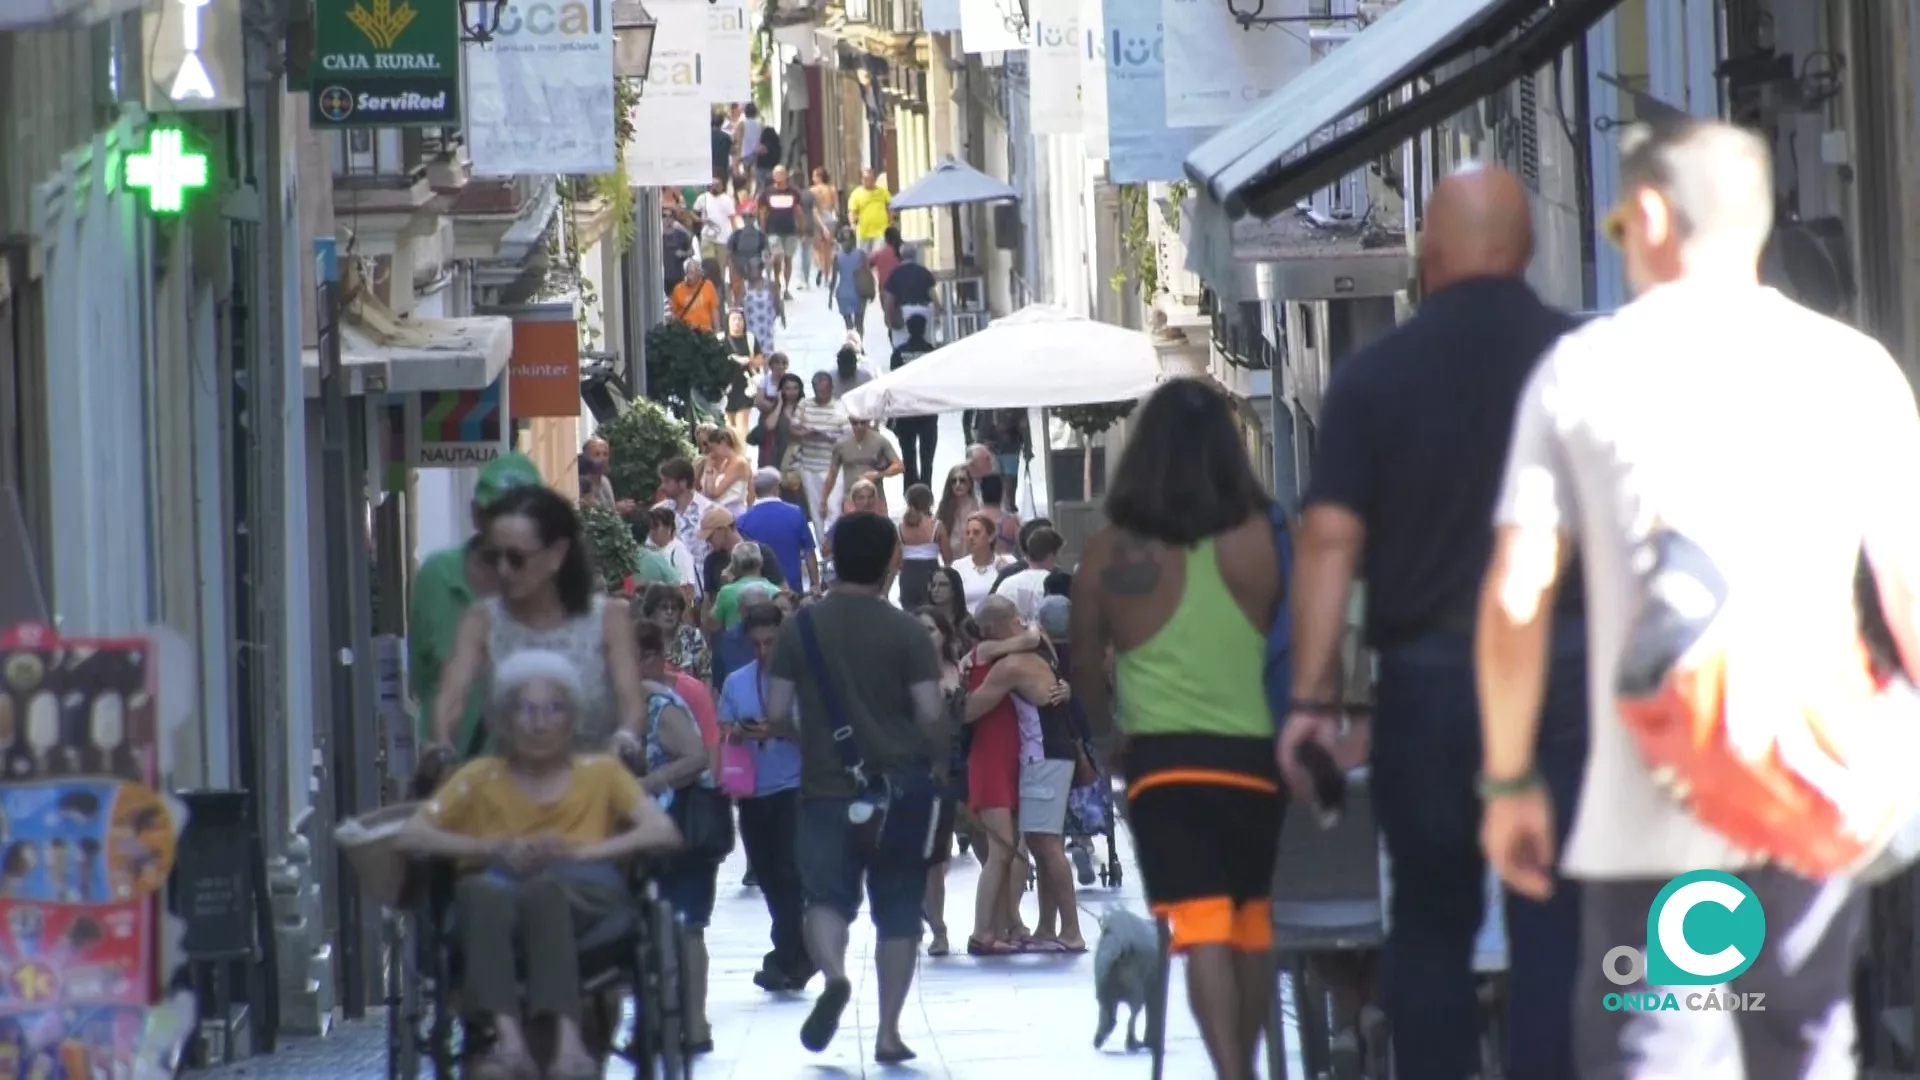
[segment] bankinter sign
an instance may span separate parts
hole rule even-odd
[[[459,0],[315,0],[315,49],[311,102],[312,124],[324,128],[450,124],[459,121]]]

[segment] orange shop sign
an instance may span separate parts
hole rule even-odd
[[[513,318],[513,344],[509,370],[511,382],[509,397],[511,412],[516,419],[543,417],[577,417],[581,415],[579,337],[572,300],[498,311]]]

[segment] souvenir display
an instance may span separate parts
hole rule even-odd
[[[184,814],[176,801],[158,792],[159,750],[150,648],[144,639],[62,640],[45,627],[21,626],[0,637],[0,1076],[52,1080],[166,1076],[192,1023],[190,998],[157,1005],[159,895],[173,866]]]

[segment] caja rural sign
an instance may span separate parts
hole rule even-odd
[[[310,96],[312,125],[329,128],[451,124],[460,119],[459,70],[460,25],[457,0],[315,0],[315,49]]]

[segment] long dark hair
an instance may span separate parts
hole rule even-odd
[[[1265,515],[1271,502],[1254,473],[1246,450],[1235,428],[1232,407],[1223,394],[1198,380],[1180,377],[1161,386],[1147,400],[1130,423],[1127,442],[1105,500],[1105,516],[1114,527],[1173,546],[1188,547],[1240,525],[1253,515]]]
[[[927,607],[939,608],[930,599],[932,580],[944,579],[949,587],[950,596],[946,612],[949,622],[959,634],[970,639],[976,635],[967,611],[963,581],[958,572],[952,566],[943,565],[935,567],[929,579],[928,596],[921,598]]]
[[[595,590],[595,576],[580,520],[574,506],[557,493],[542,485],[524,485],[510,489],[487,509],[483,531],[502,518],[517,516],[526,518],[533,523],[543,544],[549,547],[562,541],[567,543],[566,554],[554,578],[554,586],[564,609],[572,616],[586,615],[591,609]]]
[[[914,614],[918,617],[930,619],[941,634],[943,641],[942,659],[948,663],[957,664],[962,654],[961,643],[956,628],[949,613],[934,605],[928,604],[915,609]]]
[[[979,502],[977,486],[963,463],[950,469],[939,494],[935,516],[938,522],[947,528],[949,545],[953,536],[963,525],[959,515],[960,503],[951,490],[956,479],[964,477],[968,480],[969,491],[975,502]]]

